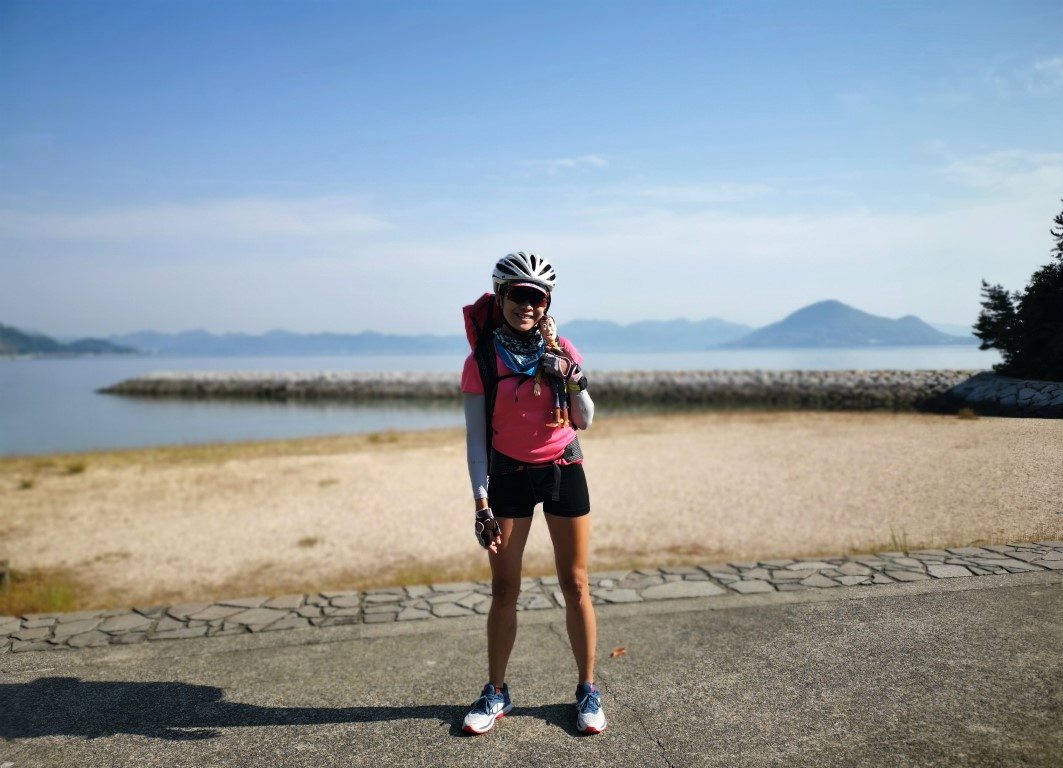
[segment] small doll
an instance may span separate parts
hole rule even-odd
[[[545,351],[541,358],[535,376],[534,394],[538,397],[541,393],[541,381],[544,375],[549,381],[553,396],[553,405],[554,421],[546,425],[553,427],[569,426],[569,400],[567,392],[567,378],[572,368],[572,360],[559,343],[556,324],[552,316],[544,315],[539,324],[539,329],[545,344]]]

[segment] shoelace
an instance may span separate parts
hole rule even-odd
[[[577,710],[581,713],[593,713],[600,709],[600,703],[599,696],[597,691],[592,691],[586,693],[582,696],[577,704]]]
[[[492,699],[504,706],[504,695],[499,691],[494,694],[483,693],[474,703],[472,709],[477,712],[485,714],[489,714],[492,707]]]

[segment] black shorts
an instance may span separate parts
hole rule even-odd
[[[579,517],[590,513],[589,492],[582,463],[525,468],[511,473],[491,475],[488,484],[489,504],[495,516],[501,518],[522,518],[531,517],[536,504],[542,501],[544,513],[565,517]],[[558,501],[552,500],[556,481],[555,466],[560,475]]]

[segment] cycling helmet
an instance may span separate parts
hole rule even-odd
[[[537,288],[549,295],[555,285],[556,279],[555,270],[547,259],[532,253],[517,252],[508,254],[498,261],[493,271],[492,280],[494,290],[496,294],[500,292],[503,286],[513,286],[526,285]]]

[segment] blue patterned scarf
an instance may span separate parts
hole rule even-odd
[[[505,333],[500,327],[494,330],[495,347],[505,366],[513,372],[530,376],[534,374],[539,361],[545,350],[545,344],[538,329],[530,336],[525,339],[519,339]]]

